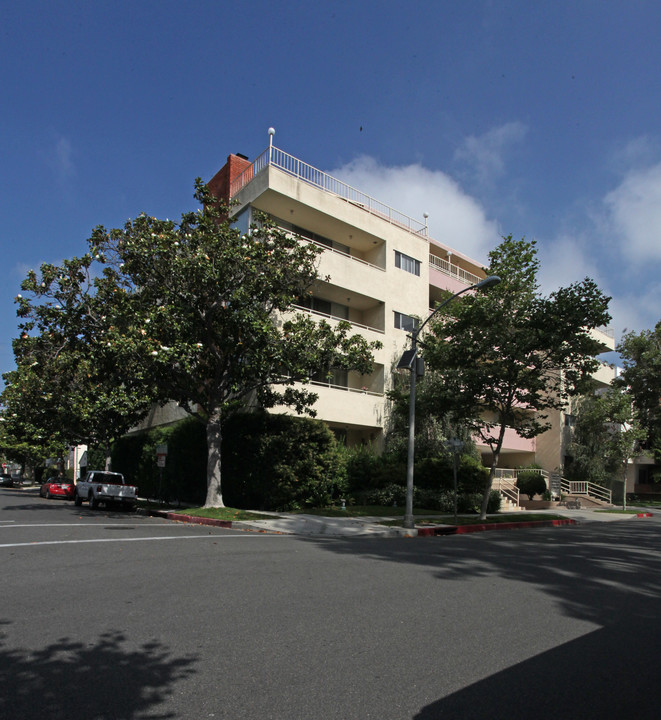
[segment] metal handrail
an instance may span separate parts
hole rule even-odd
[[[493,489],[498,491],[510,499],[517,507],[519,506],[520,492],[513,479],[507,478],[495,478],[492,487]]]
[[[234,179],[230,185],[230,199],[235,197],[241,189],[266,167],[271,165],[313,186],[335,195],[368,212],[421,237],[427,237],[428,231],[426,223],[422,223],[400,212],[322,171],[275,147],[271,146],[259,155],[256,160]]]
[[[470,285],[478,283],[483,279],[451,263],[447,260],[430,253],[429,260],[430,265],[435,269]]]
[[[589,497],[593,497],[611,504],[612,502],[612,491],[600,485],[587,481],[571,481],[561,478],[561,486],[563,493],[574,495],[585,495]]]
[[[527,472],[526,473],[532,472],[540,474],[547,480],[547,485],[550,476],[549,472],[543,469],[537,468],[520,468],[516,469],[512,468],[496,468],[495,473],[495,478],[510,478],[516,480],[519,473]]]

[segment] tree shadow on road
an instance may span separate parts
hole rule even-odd
[[[598,629],[559,645],[437,700],[413,716],[417,720],[448,718],[467,720],[534,718],[655,718],[659,716],[657,673],[661,640],[661,525],[656,521],[629,519],[563,528],[501,531],[443,538],[420,538],[411,540],[341,539],[321,544],[328,551],[428,568],[438,582],[438,604],[446,602],[455,583],[470,582],[470,592],[481,592],[484,615],[493,617],[494,627],[501,625],[494,648],[493,638],[485,638],[485,646],[498,653],[498,643],[507,643],[507,630],[501,623],[510,621],[516,631],[516,606],[499,613],[499,585],[494,583],[495,578],[526,584],[550,596],[563,615],[593,624]],[[540,616],[540,628],[547,621]],[[552,625],[544,630],[553,633]]]
[[[352,556],[427,567],[441,583],[500,576],[509,580],[530,583],[554,598],[568,616],[604,625],[618,622],[622,616],[653,620],[658,616],[658,603],[661,598],[661,523],[633,519],[558,528],[503,530],[459,536],[409,539],[376,539],[344,538],[332,540],[308,539],[328,551]]]
[[[15,720],[46,718],[50,720],[124,720],[140,718],[170,718],[175,716],[167,710],[167,699],[172,694],[174,684],[194,672],[195,658],[190,656],[177,658],[172,655],[166,646],[156,641],[144,644],[137,648],[130,648],[124,635],[118,631],[102,634],[95,644],[86,644],[64,638],[40,650],[0,647],[0,717]]]

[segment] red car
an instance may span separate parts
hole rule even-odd
[[[65,479],[59,480],[53,477],[40,486],[40,496],[48,498],[61,497],[65,499],[74,500],[75,485],[70,481]]]

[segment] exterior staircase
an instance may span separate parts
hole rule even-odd
[[[517,504],[514,503],[509,497],[505,495],[501,491],[501,506],[499,512],[502,513],[509,513],[523,511],[523,508]]]
[[[496,476],[493,482],[492,489],[498,491],[501,497],[501,506],[499,512],[504,513],[509,513],[524,510],[519,504],[519,491],[516,485],[516,477],[500,477]]]
[[[580,502],[582,507],[612,507],[612,492],[606,488],[587,481],[570,481],[558,474],[539,469],[535,471],[544,477],[547,487],[556,498],[563,497],[566,503]],[[494,479],[493,488],[501,493],[501,512],[510,512],[523,509],[519,506],[519,491],[515,484],[519,472],[524,471],[518,469],[498,468]]]

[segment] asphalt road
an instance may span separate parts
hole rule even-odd
[[[4,489],[0,491],[0,717],[9,719],[92,720],[97,718],[360,719],[651,718],[660,716],[657,679],[660,659],[661,523],[658,517],[569,527],[490,532],[439,538],[404,539],[292,537],[190,526],[116,511],[92,511],[69,502],[39,498],[35,491]]]

